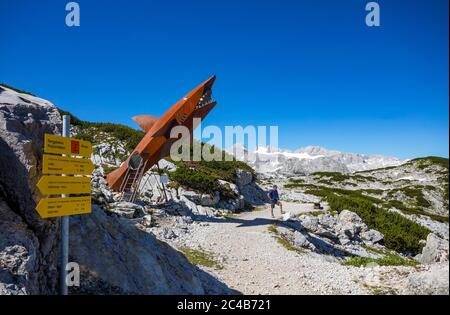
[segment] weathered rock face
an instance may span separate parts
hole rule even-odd
[[[381,242],[384,238],[384,235],[380,232],[376,230],[372,229],[368,230],[361,233],[361,238],[368,243],[377,243]]]
[[[109,188],[105,179],[104,178],[104,173],[102,168],[97,168],[92,172],[91,183],[92,196],[93,200],[100,204],[105,204],[114,202],[114,198],[113,193]]]
[[[424,271],[413,273],[407,278],[407,282],[405,286],[401,289],[399,293],[405,295],[449,295],[449,263],[444,263],[442,264],[434,264],[428,267],[430,268]]]
[[[332,254],[339,257],[347,256],[349,252],[351,254],[370,257],[372,254],[362,249],[362,245],[373,245],[380,242],[383,238],[383,234],[375,230],[369,230],[360,217],[356,213],[346,210],[342,210],[339,215],[323,214],[316,216],[304,214],[297,217],[286,217],[283,223],[294,230],[293,237],[288,236],[292,233],[287,233],[287,237],[292,240],[292,244],[299,248],[304,248],[319,253]]]
[[[249,184],[253,181],[253,177],[252,173],[249,172],[241,169],[238,169],[236,172],[236,182],[239,187],[242,187]]]
[[[58,281],[59,225],[57,219],[42,220],[35,209],[37,200],[41,197],[35,185],[41,175],[44,133],[59,134],[61,131],[61,118],[56,107],[44,100],[0,87],[0,294],[56,294]],[[190,264],[185,257],[168,245],[157,240],[152,234],[142,230],[136,224],[144,229],[152,225],[152,219],[140,205],[125,203],[114,203],[114,194],[108,189],[100,171],[96,171],[92,179],[95,202],[108,205],[108,211],[93,204],[93,214],[71,217],[70,260],[81,264],[81,287],[73,291],[80,293],[199,294],[221,294],[233,292],[215,278]]]
[[[268,202],[267,192],[265,191],[254,182],[252,182],[240,188],[240,191],[246,203],[253,205],[262,205]]]
[[[117,202],[109,204],[109,211],[114,213],[118,215],[119,216],[130,219],[143,217],[145,214],[144,208],[141,206],[134,203],[127,202],[123,201],[119,202]]]
[[[71,260],[80,264],[81,270],[89,270],[89,275],[82,274],[79,291],[93,293],[106,293],[97,289],[105,284],[112,288],[120,288],[119,293],[160,294],[225,294],[233,292],[213,277],[190,264],[184,256],[165,243],[158,241],[152,233],[147,233],[136,228],[132,221],[115,216],[110,216],[100,207],[94,205],[92,214],[71,217],[70,224],[71,233],[70,238]],[[84,275],[89,278],[89,282],[83,282]]]
[[[59,113],[54,105],[44,100],[29,95],[18,93],[6,88],[0,87],[0,196],[1,200],[0,209],[0,290],[4,294],[24,293],[29,294],[46,294],[56,292],[57,274],[58,224],[56,219],[48,220],[42,220],[35,210],[36,202],[39,196],[36,185],[41,173],[41,161],[44,137],[45,133],[59,134],[61,130],[61,121]]]
[[[422,254],[416,255],[416,260],[424,264],[430,264],[440,262],[448,262],[449,250],[449,245],[448,241],[442,239],[433,233],[430,233],[427,237],[426,244],[422,251]]]

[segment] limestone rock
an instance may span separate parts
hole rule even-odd
[[[292,215],[290,212],[285,212],[284,214],[283,212],[282,219],[283,221],[287,221],[291,219]]]
[[[380,232],[376,230],[372,229],[370,229],[370,230],[362,232],[361,235],[362,239],[369,242],[374,244],[377,243],[381,242],[384,238],[384,235]]]
[[[198,205],[201,204],[201,197],[202,195],[196,192],[188,190],[183,189],[185,188],[179,187],[178,191],[178,195],[181,196],[183,196],[188,199],[192,202]]]
[[[82,280],[85,275],[81,274],[81,285],[91,285],[95,287],[94,283],[102,282],[117,288],[126,293],[149,294],[225,294],[233,292],[215,278],[190,264],[185,257],[168,245],[157,240],[152,234],[144,232],[136,228],[132,222],[124,218],[108,216],[102,208],[94,205],[92,214],[86,215],[72,216],[70,220],[70,241],[71,255],[70,260],[79,263],[82,268],[89,270],[97,277],[87,284]],[[100,293],[91,288],[83,288],[93,293]]]
[[[423,249],[421,254],[417,255],[415,259],[424,264],[429,264],[439,262],[447,262],[449,254],[449,245],[448,241],[446,241],[440,238],[434,233],[430,233],[427,237],[426,245]]]
[[[314,216],[302,215],[300,218],[302,225],[308,230],[312,232],[314,232],[318,230],[319,226],[319,220],[318,218]]]
[[[112,190],[108,186],[106,181],[104,178],[103,168],[99,167],[94,170],[92,174],[91,181],[92,196],[94,200],[100,204],[105,204],[114,202],[114,198]]]
[[[214,196],[212,196],[209,194],[202,194],[200,197],[200,204],[203,206],[215,206],[220,200],[220,194],[219,192],[215,192]]]
[[[238,186],[236,184],[226,181],[222,180],[218,180],[218,181],[220,185],[225,187],[230,190],[231,190],[232,193],[236,195],[239,195],[240,193]]]
[[[294,234],[294,244],[296,247],[303,248],[308,248],[310,245],[310,243],[305,236],[301,232],[295,231]]]
[[[323,226],[327,228],[333,229],[337,223],[337,222],[336,218],[329,214],[323,214],[318,217],[319,223]]]
[[[109,211],[110,211],[122,217],[130,219],[143,217],[145,214],[144,208],[141,206],[134,203],[121,201],[122,202],[117,202],[109,204]]]
[[[239,168],[236,172],[236,182],[239,187],[242,187],[247,185],[251,183],[253,179],[253,174],[247,171],[240,169]]]
[[[141,224],[145,227],[151,227],[153,225],[153,221],[151,215],[145,215],[141,220]]]
[[[246,203],[253,205],[263,205],[269,201],[267,197],[267,192],[262,189],[254,182],[252,182],[244,186],[240,187],[240,192],[243,196],[245,200]]]
[[[442,264],[437,264],[431,265],[429,269],[424,271],[418,272],[413,273],[408,276],[407,282],[400,292],[400,294],[405,295],[449,295],[449,263],[444,263]]]
[[[0,207],[0,272],[0,291],[4,294],[46,294],[55,293],[57,288],[57,249],[59,245],[58,230],[58,219],[42,220],[35,209],[36,203],[41,196],[36,185],[41,175],[44,133],[61,134],[61,118],[56,107],[48,101],[32,96],[16,92],[7,88],[0,87],[0,199],[3,200]]]
[[[355,213],[348,210],[342,210],[339,214],[339,220],[344,226],[348,226],[350,225],[354,227],[354,233],[359,233],[362,231],[367,231],[368,229],[366,225],[360,217]]]

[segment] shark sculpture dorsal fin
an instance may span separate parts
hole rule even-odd
[[[149,115],[140,115],[132,117],[133,121],[134,121],[141,127],[143,131],[148,132],[158,119],[159,118]]]

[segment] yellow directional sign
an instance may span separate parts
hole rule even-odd
[[[89,193],[91,192],[90,185],[90,178],[86,177],[59,176],[42,176],[37,185],[42,194],[46,195],[63,194],[78,194]]]
[[[48,155],[44,154],[43,161],[42,174],[69,174],[90,175],[94,169],[94,166],[90,159],[78,158],[74,158],[52,155]]]
[[[49,153],[58,154],[62,154],[79,156],[90,157],[93,151],[91,142],[80,140],[49,134],[45,134],[44,139],[44,152]]]
[[[91,213],[91,199],[90,195],[85,197],[78,197],[56,198],[47,198],[41,199],[39,203],[36,208],[37,211],[42,218],[47,218],[63,216]]]

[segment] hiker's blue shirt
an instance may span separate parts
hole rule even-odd
[[[278,191],[273,189],[271,191],[270,189],[269,195],[272,200],[278,200],[279,198]]]

